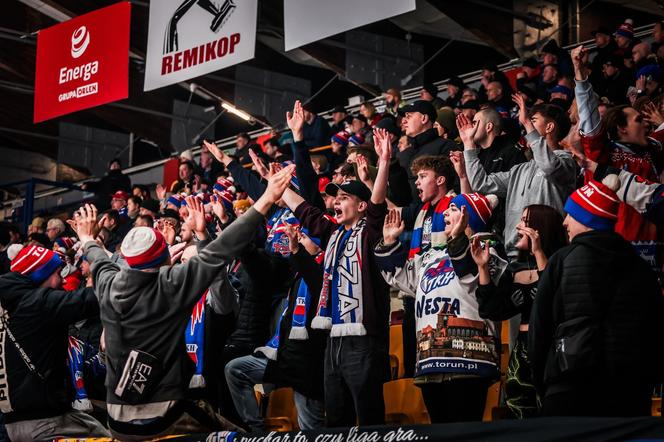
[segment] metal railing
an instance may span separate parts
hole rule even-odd
[[[81,201],[85,197],[82,192],[62,189],[53,189],[36,193],[34,198],[43,204],[34,203],[35,211],[40,206],[43,210],[62,205],[75,202],[77,197]],[[132,178],[132,183],[148,184],[157,182],[161,182],[162,166],[173,157],[127,168],[123,172]],[[458,76],[470,87],[480,84],[482,70],[476,70]],[[421,86],[402,90],[402,99],[407,102],[419,97]],[[218,146],[230,151],[234,151],[235,135],[214,141]],[[504,71],[510,70],[521,66],[522,59],[513,59],[507,62],[498,65],[499,70]],[[643,37],[651,33],[655,23],[635,28],[635,37]],[[597,47],[592,39],[569,45],[563,49],[571,49],[582,44],[592,51]],[[4,202],[4,207],[19,207],[26,198],[18,198]],[[367,100],[375,105],[378,110],[382,110],[385,104],[382,96]],[[270,130],[266,128],[261,128],[247,133],[253,138],[267,134]],[[442,88],[447,84],[448,78],[433,83],[445,98],[446,92]],[[331,119],[331,109],[318,114],[327,120]],[[351,113],[359,111],[359,105],[346,107],[347,112]],[[196,146],[191,149],[195,156],[200,154],[201,147]],[[74,184],[78,185],[93,179],[87,179]],[[77,194],[71,198],[64,194]]]

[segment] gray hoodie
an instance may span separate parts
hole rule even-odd
[[[540,136],[536,131],[531,131],[525,138],[533,154],[533,160],[512,167],[509,171],[487,174],[480,163],[477,149],[464,150],[467,174],[473,191],[485,194],[492,194],[505,199],[505,228],[504,232],[506,251],[510,258],[514,258],[518,253],[515,247],[518,237],[516,226],[520,221],[524,208],[530,205],[539,204],[551,206],[564,216],[564,204],[567,198],[575,188],[577,172],[577,165],[570,152],[562,150],[551,151],[547,146],[545,138]]]
[[[95,242],[89,242],[84,245],[85,252],[90,262],[104,327],[107,355],[107,400],[112,416],[117,420],[146,417],[135,412],[147,405],[129,406],[114,394],[127,352],[131,349],[138,349],[157,357],[162,363],[163,375],[152,395],[146,400],[151,404],[164,406],[155,407],[165,412],[171,402],[184,398],[194,367],[186,351],[184,339],[184,332],[194,305],[232,258],[238,256],[253,237],[264,218],[259,212],[252,208],[224,230],[219,237],[200,250],[197,256],[190,259],[187,263],[160,267],[158,271],[150,272],[121,267],[111,261],[103,250]],[[112,404],[124,405],[121,411]]]

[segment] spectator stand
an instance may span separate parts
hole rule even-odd
[[[86,196],[81,194],[78,188],[74,190],[59,188],[35,193],[33,207],[37,211],[45,211],[61,205],[74,205],[84,200]],[[163,182],[163,168],[165,163],[172,158],[168,158],[125,169],[123,172],[131,177],[133,184],[154,184]],[[477,89],[480,85],[481,69],[458,76],[470,87]],[[520,69],[522,61],[521,59],[514,59],[499,65],[498,68],[509,76],[512,72]],[[421,85],[401,91],[403,100],[408,103],[418,99]],[[642,39],[649,42],[648,36],[652,33],[654,23],[635,28],[634,36]],[[234,152],[235,135],[216,141],[217,145],[230,153]],[[593,58],[596,47],[593,39],[569,45],[563,48],[569,50],[580,45],[585,45]],[[384,97],[380,96],[367,100],[375,105],[378,112],[383,112],[385,106]],[[254,139],[268,134],[270,130],[267,126],[247,133]],[[22,206],[26,196],[5,202],[5,208],[13,208]],[[446,98],[446,91],[442,90],[448,79],[432,83],[439,89],[439,96]],[[359,111],[359,105],[346,107],[347,113],[355,113]],[[332,109],[318,114],[327,120],[331,119]],[[200,155],[201,148],[197,146],[191,149],[194,156]],[[316,149],[315,151],[329,149],[328,145]],[[80,185],[88,180],[76,183]]]
[[[57,182],[36,178],[32,179],[0,185],[0,189],[10,189],[23,188],[24,192],[24,198],[15,200],[9,202],[11,209],[19,209],[17,210],[12,210],[12,214],[11,221],[16,224],[21,226],[22,233],[26,233],[29,226],[33,218],[35,210],[34,204],[37,185],[41,185],[59,189],[56,191],[60,192],[64,189],[71,191],[82,191],[80,185],[62,182]],[[56,206],[62,208],[60,204]]]

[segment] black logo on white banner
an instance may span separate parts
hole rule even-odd
[[[234,11],[236,7],[234,0],[222,0],[221,4],[219,7],[210,0],[184,0],[182,4],[176,9],[169,21],[165,36],[163,52],[165,54],[179,50],[178,33],[178,23],[195,4],[211,14],[212,18],[210,28],[214,33],[218,32]]]

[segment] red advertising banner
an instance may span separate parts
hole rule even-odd
[[[37,51],[34,104],[34,119],[35,123],[73,112],[121,99],[128,98],[128,67],[130,24],[130,2],[121,2],[72,19],[57,25],[39,31],[37,41]]]

